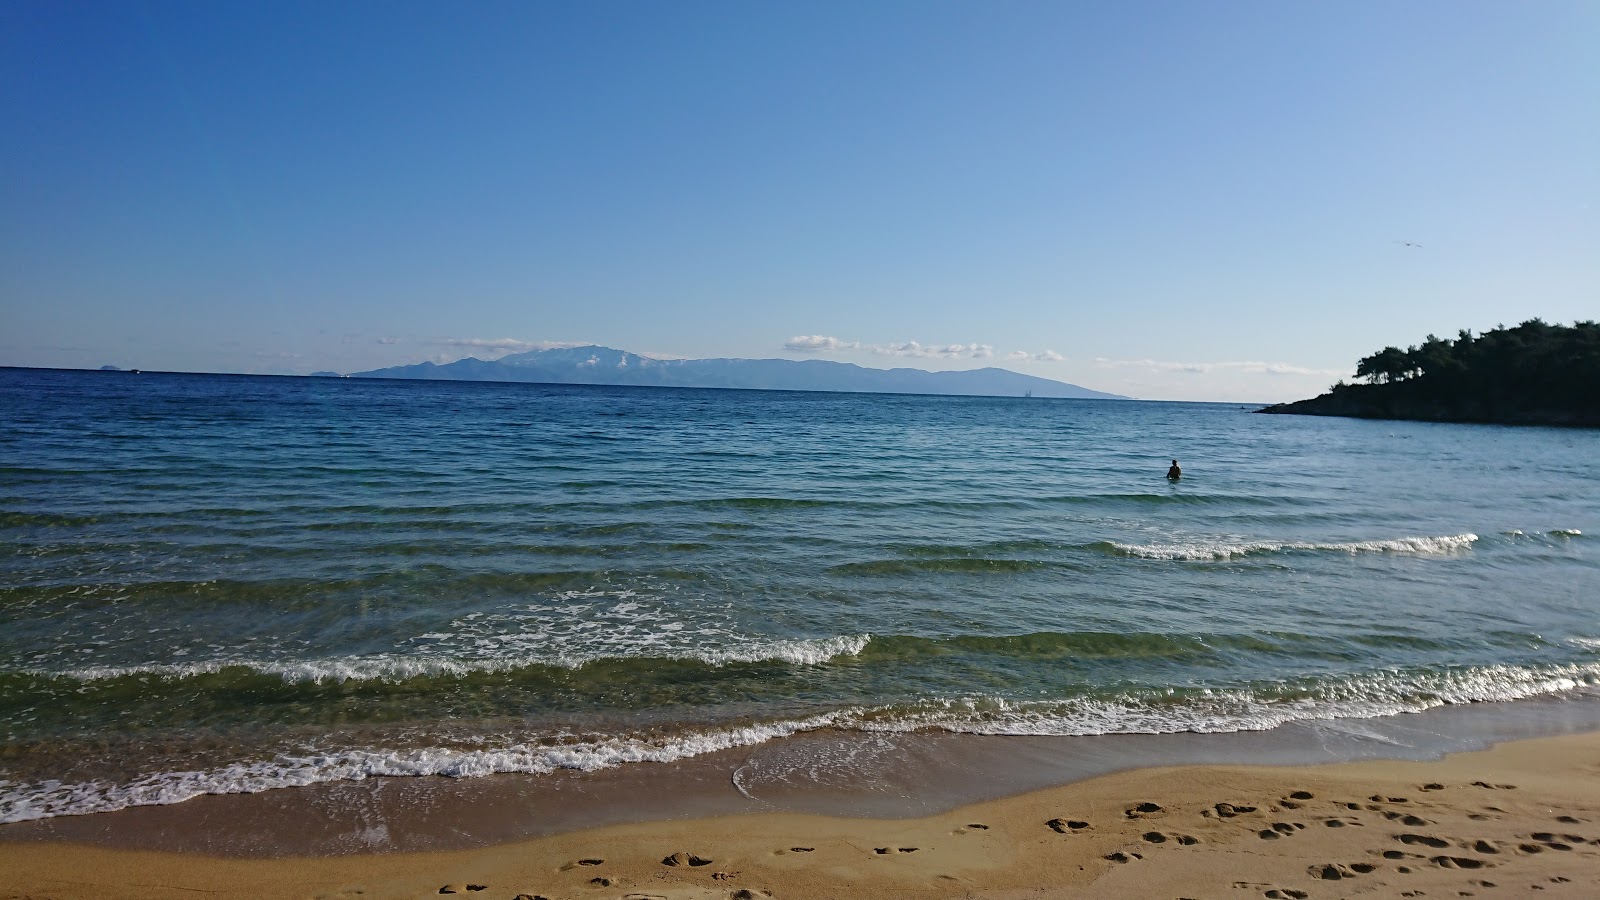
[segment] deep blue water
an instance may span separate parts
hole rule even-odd
[[[814,729],[1052,734],[1263,729],[1305,718],[1358,717],[1588,689],[1600,681],[1600,432],[1254,415],[1237,405],[0,370],[0,822],[379,774],[538,772],[666,760]],[[1173,456],[1185,466],[1181,482],[1163,477]]]

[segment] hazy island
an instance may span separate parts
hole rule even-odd
[[[1600,427],[1600,323],[1580,320],[1570,327],[1532,319],[1512,328],[1501,326],[1477,336],[1464,329],[1454,341],[1429,335],[1422,345],[1401,350],[1392,346],[1359,360],[1355,374],[1367,383],[1347,384],[1341,380],[1328,393],[1309,399],[1267,407],[1258,412],[1429,421]]]
[[[740,359],[656,359],[616,349],[592,345],[529,351],[487,361],[471,357],[443,365],[428,362],[354,373],[348,377],[371,378],[490,381],[562,384],[665,386],[676,387],[1001,396],[1089,399],[1123,399],[1127,397],[993,367],[937,372],[909,368],[877,369],[828,360]]]

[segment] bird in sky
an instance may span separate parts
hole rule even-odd
[[[1408,241],[1402,241],[1398,240],[1394,242],[1403,245],[1401,246],[1421,248],[1423,246],[1419,243]]]

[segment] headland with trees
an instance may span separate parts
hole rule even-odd
[[[1268,407],[1259,412],[1429,421],[1600,427],[1600,322],[1579,320],[1571,326],[1548,324],[1536,318],[1511,328],[1501,326],[1477,335],[1463,329],[1455,340],[1429,335],[1423,343],[1403,350],[1390,346],[1358,361],[1355,375],[1365,383],[1336,383],[1326,395]]]

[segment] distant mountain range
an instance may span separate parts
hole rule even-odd
[[[1118,395],[993,367],[972,370],[932,372],[913,368],[876,369],[827,360],[738,359],[658,360],[611,348],[590,346],[524,352],[489,361],[469,357],[443,366],[429,362],[354,373],[349,377],[711,388],[936,394],[1091,399],[1130,399]]]

